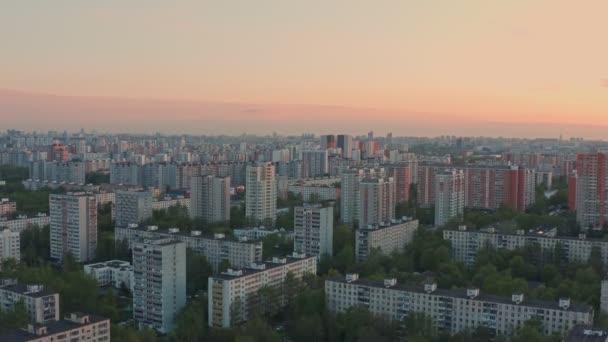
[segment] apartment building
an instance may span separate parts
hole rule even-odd
[[[322,255],[333,256],[333,206],[311,205],[306,205],[294,207],[294,252],[314,256],[320,259]]]
[[[561,247],[565,260],[572,262],[587,262],[594,247],[599,249],[603,263],[608,263],[608,241],[588,238],[582,233],[578,238],[557,236],[555,228],[549,229],[542,227],[538,229],[529,231],[519,230],[513,233],[509,232],[499,232],[493,227],[484,228],[477,231],[468,230],[466,226],[461,226],[457,229],[443,231],[443,239],[451,241],[452,251],[452,256],[454,260],[462,262],[469,266],[474,266],[478,251],[489,246],[490,248],[512,250],[529,246],[536,246],[542,254],[543,251],[553,252],[557,245]]]
[[[340,198],[340,187],[335,186],[341,182],[341,178],[322,178],[320,179],[306,179],[293,181],[288,184],[288,192],[291,192],[302,197],[304,202],[310,201],[314,196],[318,201],[336,200]]]
[[[373,250],[378,250],[384,254],[389,254],[395,251],[402,251],[407,244],[411,243],[418,228],[419,224],[418,220],[415,220],[405,217],[399,220],[395,219],[391,221],[377,225],[371,225],[357,229],[355,235],[356,240],[355,249],[356,259],[361,262],[365,261]]]
[[[139,191],[119,190],[115,192],[115,212],[114,217],[116,226],[124,227],[130,224],[138,224],[152,217],[152,193],[149,191]]]
[[[369,225],[377,225],[383,222],[392,221],[395,217],[396,195],[396,183],[392,177],[366,177],[361,180],[359,184],[359,199],[358,222],[360,227],[365,227]]]
[[[127,288],[133,293],[134,277],[134,271],[133,267],[129,262],[120,260],[111,260],[102,262],[84,265],[84,272],[95,278],[100,286],[109,286],[118,289]]]
[[[266,225],[273,226],[276,219],[277,183],[275,173],[275,168],[273,163],[262,163],[260,164],[247,166],[246,173],[246,217],[251,220],[257,223],[262,223]]]
[[[84,162],[76,161],[33,161],[30,167],[30,178],[36,180],[62,183],[60,182],[79,184],[85,184],[85,166]]]
[[[440,171],[436,173],[435,188],[435,218],[434,223],[435,227],[441,227],[453,219],[463,218],[464,210],[464,202],[465,198],[464,183],[464,172],[461,170],[454,170]]]
[[[218,177],[211,175],[197,176],[191,178],[190,196],[191,200],[191,208],[190,213],[192,218],[199,218],[206,223],[230,222],[230,176]]]
[[[364,175],[364,171],[359,169],[350,169],[344,171],[341,175],[341,192],[340,211],[342,223],[351,224],[358,220],[359,204],[359,184]]]
[[[484,294],[477,288],[463,289],[439,289],[434,281],[416,285],[398,285],[396,279],[386,279],[382,281],[375,281],[359,279],[357,274],[347,274],[345,278],[326,280],[325,286],[326,300],[328,311],[336,313],[343,312],[354,306],[364,306],[373,314],[387,317],[393,320],[402,321],[411,313],[422,313],[430,317],[438,331],[453,334],[466,330],[473,330],[479,327],[486,327],[495,335],[499,334],[510,336],[528,320],[535,319],[540,321],[545,335],[556,333],[564,334],[578,324],[592,325],[594,314],[592,306],[574,304],[567,298],[563,298],[556,302],[526,300],[522,293],[514,293],[511,298]]]
[[[0,336],[0,341],[23,342],[107,342],[111,341],[111,325],[109,319],[98,316],[80,313],[71,313],[62,320],[50,321],[44,324],[29,324],[27,328],[10,332]]]
[[[0,217],[3,216],[8,216],[16,212],[17,208],[16,202],[12,201],[11,201],[7,198],[2,198],[0,201]]]
[[[72,254],[77,262],[85,262],[94,258],[96,253],[97,243],[97,204],[95,196],[82,193],[69,193],[64,195],[50,194],[50,252],[51,258],[58,260],[62,260],[64,255],[68,253]]]
[[[185,207],[190,213],[191,209],[191,198],[186,198],[182,196],[174,197],[167,196],[163,199],[159,200],[153,200],[152,205],[152,210],[165,210],[171,207],[179,205]]]
[[[29,228],[34,226],[43,227],[50,224],[50,216],[44,213],[39,213],[35,216],[31,217],[24,215],[20,215],[16,218],[11,220],[4,220],[0,217],[0,229],[10,229],[11,231],[20,233]]]
[[[385,166],[387,170],[388,175],[395,180],[396,196],[396,202],[404,202],[409,201],[410,197],[410,187],[412,183],[412,179],[411,168],[409,163],[396,163],[394,164],[389,164]]]
[[[145,238],[133,244],[133,264],[134,274],[133,297],[133,316],[139,327],[149,327],[163,333],[168,333],[173,330],[176,318],[180,311],[186,304],[186,243],[176,241],[171,238],[155,237],[157,238]]]
[[[328,155],[327,150],[306,150],[301,152],[301,158],[303,166],[302,178],[313,178],[323,176],[328,174]]]
[[[0,230],[0,265],[4,260],[11,259],[20,260],[20,236],[19,232],[15,232],[8,229]]]
[[[284,228],[276,228],[272,229],[261,226],[262,227],[257,227],[237,228],[233,229],[233,234],[236,238],[244,241],[247,240],[260,240],[269,235],[273,234],[277,234],[288,240],[293,240],[294,236],[294,232],[291,230],[287,230]]]
[[[241,268],[262,260],[262,242],[249,240],[245,238],[237,239],[232,239],[228,238],[223,234],[203,235],[200,231],[182,232],[177,228],[173,228],[166,230],[160,230],[155,226],[140,226],[132,225],[126,228],[116,227],[115,236],[115,241],[126,240],[131,248],[138,239],[145,238],[160,237],[171,238],[185,243],[187,247],[205,256],[216,272],[223,261],[227,261],[232,267]]]
[[[576,165],[575,193],[576,203],[575,202],[577,221],[583,229],[596,228],[602,228],[606,221],[606,200],[608,192],[607,179],[608,181],[608,159],[604,153],[595,153],[593,154],[578,154]]]
[[[0,311],[12,311],[16,303],[23,301],[29,318],[30,322],[40,324],[59,319],[59,294],[46,290],[43,285],[23,284],[19,284],[16,280],[8,279],[0,280]]]
[[[302,254],[295,253],[290,257],[280,258],[274,257],[271,262],[261,263],[253,263],[247,268],[237,270],[231,269],[220,274],[209,277],[208,284],[208,326],[213,327],[228,327],[246,321],[255,315],[255,306],[258,290],[264,287],[270,287],[281,291],[288,272],[292,274],[296,279],[300,279],[306,274],[316,274],[317,266],[317,259],[313,256],[306,256]],[[281,295],[277,303],[280,308],[287,304]]]

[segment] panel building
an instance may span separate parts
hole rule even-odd
[[[396,279],[386,279],[382,281],[375,281],[359,279],[357,274],[347,274],[345,278],[327,280],[325,284],[326,302],[329,311],[335,313],[343,312],[354,306],[362,306],[368,309],[372,314],[382,316],[397,321],[403,321],[410,313],[422,313],[430,317],[437,329],[441,332],[453,334],[467,330],[472,331],[479,327],[487,328],[495,335],[501,334],[511,337],[527,320],[535,319],[540,321],[544,335],[565,333],[578,324],[589,325],[593,323],[594,312],[591,306],[572,303],[567,297],[555,302],[528,300],[520,293],[514,293],[511,298],[484,294],[476,288],[464,289],[438,289],[435,282],[427,282],[423,285],[398,285]]]
[[[327,150],[306,150],[301,152],[302,168],[303,166],[302,178],[314,178],[323,176],[328,174],[328,154]]]
[[[129,262],[120,260],[110,260],[102,262],[84,265],[84,272],[95,278],[100,286],[109,286],[118,289],[127,288],[133,293],[134,277],[133,267]]]
[[[437,172],[435,183],[435,219],[434,223],[437,228],[444,225],[452,219],[462,218],[464,211],[464,202],[465,198],[464,183],[464,172],[461,170],[448,170]]]
[[[230,177],[217,177],[210,174],[205,176],[200,176],[192,177],[190,191],[191,207],[190,212],[192,218],[200,218],[206,223],[229,222],[230,218]]]
[[[20,236],[19,232],[15,232],[8,229],[0,230],[0,266],[3,261],[11,258],[17,260],[15,261],[20,261]]]
[[[168,333],[174,329],[176,316],[186,304],[186,245],[170,238],[145,238],[133,245],[133,266],[134,270],[133,311],[134,319],[140,327],[149,327],[163,333]]]
[[[283,286],[286,278],[289,273],[296,279],[300,279],[306,274],[316,274],[317,266],[317,257],[294,253],[292,257],[279,258],[275,257],[272,262],[262,263],[255,263],[244,269],[230,269],[223,273],[208,278],[208,326],[213,327],[222,327],[226,328],[236,324],[244,322],[258,314],[257,295],[259,290],[264,287],[271,287],[283,294]],[[283,295],[278,295],[276,307],[283,307],[287,304]]]
[[[576,165],[576,204],[575,202],[577,221],[583,229],[594,228],[602,228],[606,221],[606,198],[608,190],[607,183],[607,162],[606,154],[600,153],[594,154],[578,154]]]
[[[91,260],[95,257],[97,245],[97,205],[95,196],[82,193],[69,193],[64,195],[50,194],[50,257],[61,261],[66,253],[71,253],[77,262],[83,262]]]
[[[369,225],[378,225],[384,222],[389,222],[395,218],[396,194],[395,180],[391,177],[379,177],[375,178],[369,177],[362,179],[359,185],[359,204],[358,217],[359,227],[365,227]]]
[[[341,189],[340,212],[342,223],[348,224],[352,224],[358,220],[359,204],[359,184],[364,174],[363,170],[355,169],[350,169],[344,171],[341,175]]]
[[[352,157],[352,151],[354,147],[353,143],[352,136],[348,135],[338,135],[337,138],[337,147],[341,149],[342,153],[342,157],[346,159],[351,159]]]
[[[275,172],[275,168],[273,163],[268,162],[255,165],[248,165],[246,171],[246,217],[250,220],[256,223],[261,223],[265,225],[273,226],[276,219],[277,183]]]
[[[115,225],[121,227],[125,227],[131,224],[138,224],[152,217],[153,203],[152,193],[149,191],[139,191],[119,190],[115,192]]]
[[[44,324],[29,324],[27,328],[10,332],[0,336],[0,341],[23,342],[109,342],[111,339],[111,333],[110,320],[99,316],[91,315],[80,313],[71,313],[62,320],[50,321]]]
[[[219,269],[220,264],[227,262],[233,267],[240,268],[245,267],[255,262],[261,262],[263,253],[262,242],[249,240],[245,238],[238,239],[228,238],[223,234],[203,235],[200,231],[182,232],[177,228],[173,228],[166,230],[159,230],[157,226],[134,226],[135,225],[126,228],[116,227],[115,236],[116,241],[126,240],[131,249],[135,242],[142,238],[162,237],[184,242],[187,248],[190,248],[196,252],[204,255],[215,271]]]
[[[418,228],[419,224],[418,220],[412,220],[404,217],[402,220],[394,220],[376,225],[361,227],[356,230],[355,239],[356,237],[355,252],[357,260],[362,262],[365,261],[373,250],[377,250],[384,254],[389,254],[395,251],[402,251],[407,244],[411,243]]]
[[[305,205],[294,207],[294,252],[307,255],[316,256],[319,258],[323,255],[333,256],[333,206],[328,206],[324,207],[321,205]]]
[[[0,310],[5,312],[13,310],[16,303],[23,301],[27,312],[28,318],[30,322],[40,324],[59,319],[59,294],[46,290],[43,285],[34,285],[20,284],[13,280],[5,279],[0,281]]]

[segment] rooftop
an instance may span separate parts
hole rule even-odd
[[[245,268],[237,270],[229,270],[220,274],[214,275],[210,278],[226,280],[230,280],[258,273],[282,266],[300,261],[306,259],[315,259],[316,261],[316,256],[307,256],[302,254],[298,256],[288,256],[281,258],[275,258],[264,263],[255,264],[250,267]]]
[[[131,225],[127,227],[115,227],[118,229],[126,229],[142,231],[149,231],[164,237],[171,236],[181,236],[201,239],[224,240],[232,242],[243,243],[255,244],[259,242],[258,240],[240,240],[234,237],[228,236],[224,234],[211,234],[207,233],[203,234],[201,231],[197,230],[187,231],[183,231],[177,228],[160,229],[156,226],[138,225],[139,226]]]
[[[15,284],[0,285],[0,289],[11,292],[20,294],[25,295],[29,297],[38,298],[49,296],[56,294],[57,293],[46,289],[43,285],[31,285],[15,283]]]
[[[36,325],[35,328],[46,327],[46,334],[41,335],[37,335],[26,330],[17,330],[1,335],[0,336],[0,341],[5,341],[18,342],[35,340],[42,337],[53,335],[72,330],[77,329],[85,325],[98,323],[109,319],[99,316],[91,315],[87,315],[89,318],[89,324],[81,324],[67,319],[56,321],[51,321],[42,325]],[[76,314],[78,318],[82,318],[85,314],[77,313]]]

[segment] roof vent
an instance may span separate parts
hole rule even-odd
[[[359,275],[356,273],[347,273],[346,276],[346,282],[349,283],[350,283],[359,279]]]
[[[388,279],[384,279],[384,286],[387,288],[395,286],[397,283],[397,279],[395,278],[392,278]]]
[[[524,294],[522,293],[515,293],[513,294],[512,295],[512,302],[516,304],[521,304],[523,302],[524,298]]]

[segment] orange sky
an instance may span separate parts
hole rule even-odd
[[[255,104],[262,106],[246,128],[254,132],[319,130],[317,122],[294,126],[304,113],[311,119],[310,107],[269,107],[278,104],[333,105],[343,107],[335,116],[349,121],[348,130],[364,131],[395,122],[396,134],[487,134],[484,124],[504,127],[490,132],[517,136],[535,134],[523,126],[534,123],[539,135],[556,134],[603,137],[596,127],[608,127],[608,19],[608,0],[516,0],[504,1],[470,0],[288,1],[275,0],[207,1],[116,0],[76,2],[65,0],[36,3],[8,0],[0,14],[0,88],[51,94]],[[37,128],[38,114],[56,115],[55,125],[74,126],[73,118],[60,116],[41,105],[34,114],[16,106],[16,98],[9,105],[0,101],[0,118],[22,128]],[[203,107],[190,111],[174,110],[173,130],[181,130],[179,122],[213,117],[219,109]],[[93,128],[104,125],[92,113],[109,107],[99,99],[87,104],[87,113],[80,113],[78,125]],[[112,108],[123,114],[120,129],[137,130],[142,120],[122,108]],[[137,108],[152,123],[164,120],[163,114],[154,113],[155,102]],[[217,124],[217,133],[232,132],[236,127]],[[73,97],[64,97],[62,107],[76,108]],[[416,123],[416,132],[409,132],[406,122]],[[226,115],[239,116],[227,110],[221,120],[230,120]],[[30,101],[42,100],[33,94]]]

